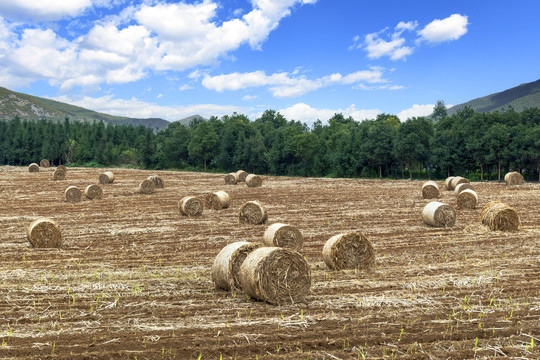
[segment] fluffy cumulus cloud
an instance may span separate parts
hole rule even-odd
[[[437,19],[433,21],[421,30],[418,32],[421,41],[426,41],[432,43],[439,43],[458,39],[467,33],[468,17],[460,14],[454,14],[444,19]]]
[[[93,7],[110,7],[118,1],[92,0],[14,0],[0,2],[0,11],[4,16],[0,21],[0,57],[9,67],[0,70],[0,78],[6,86],[27,84],[37,80],[45,79],[64,90],[69,90],[76,86],[96,88],[105,83],[112,84],[133,82],[145,77],[150,71],[181,71],[200,66],[215,64],[242,45],[247,44],[258,49],[284,17],[288,16],[295,7],[315,2],[314,0],[251,0],[252,10],[238,17],[225,21],[218,19],[215,13],[219,3],[214,0],[204,0],[197,2],[182,1],[170,3],[161,0],[147,1],[125,7],[119,14],[106,17],[96,22],[91,29],[72,40],[63,39],[47,25],[37,26],[20,31],[12,30],[8,24],[15,24],[18,14],[25,14],[37,21],[59,19],[68,16],[74,17]],[[20,56],[37,51],[37,56],[31,60]],[[31,31],[41,41],[32,41],[28,35]]]
[[[363,37],[355,36],[349,50],[356,49],[364,49],[367,53],[368,58],[375,59],[383,57],[387,57],[393,60],[404,60],[410,55],[414,53],[415,48],[424,42],[432,44],[436,44],[448,41],[456,40],[467,33],[468,17],[460,14],[454,14],[444,19],[435,19],[421,30],[417,30],[419,24],[417,21],[401,22],[397,24],[391,32],[386,28],[378,32],[368,34]]]
[[[245,73],[233,73],[214,76],[207,75],[203,78],[202,83],[205,88],[217,91],[244,89],[254,87],[268,87],[274,97],[280,98],[295,97],[320,88],[336,84],[341,85],[348,85],[368,83],[369,84],[381,84],[389,82],[383,78],[384,70],[378,67],[374,67],[369,70],[364,70],[344,75],[337,73],[313,79],[309,79],[295,71],[291,73],[285,72],[276,73],[268,75],[263,71],[257,71]],[[387,85],[381,85],[380,87],[387,87]]]
[[[433,104],[428,104],[422,105],[414,104],[411,108],[403,110],[397,114],[398,118],[402,121],[405,121],[410,118],[415,117],[426,116],[430,115],[433,111],[435,105]]]
[[[304,103],[298,103],[278,111],[286,118],[292,120],[300,121],[307,124],[312,125],[315,121],[320,120],[325,124],[335,113],[341,113],[346,117],[350,116],[354,119],[358,121],[369,119],[373,119],[382,112],[377,109],[357,109],[354,104],[345,109],[316,108]]]

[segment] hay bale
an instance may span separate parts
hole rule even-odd
[[[62,241],[62,236],[60,228],[56,222],[51,219],[47,218],[39,218],[31,223],[27,228],[27,238],[31,246],[35,248],[60,248]]]
[[[238,181],[238,175],[235,173],[230,173],[225,176],[225,184],[228,185],[235,185]]]
[[[66,176],[66,171],[62,169],[58,169],[57,167],[53,173],[53,180],[65,180]]]
[[[180,200],[178,205],[179,211],[182,215],[191,216],[198,216],[202,214],[204,208],[203,201],[197,197],[193,196],[186,196]]]
[[[96,199],[101,199],[103,194],[102,190],[100,186],[95,184],[93,184],[87,186],[84,191],[84,195],[89,199],[91,200]]]
[[[330,238],[325,244],[323,248],[323,260],[329,268],[334,270],[353,269],[360,269],[358,270],[368,269],[373,266],[375,259],[373,245],[361,232],[354,232],[350,233],[336,235]]]
[[[267,223],[266,222],[268,218],[267,211],[262,204],[257,201],[248,201],[242,205],[239,211],[239,222],[245,224],[249,224],[254,225]]]
[[[239,276],[241,287],[248,295],[256,299],[279,305],[302,302],[309,293],[311,285],[311,277],[309,265],[301,254],[293,250],[277,247],[261,247],[251,252],[246,258],[241,266]]]
[[[217,191],[206,195],[205,200],[206,207],[210,209],[217,210],[228,208],[230,204],[230,196],[224,191]]]
[[[78,187],[74,186],[69,186],[65,191],[65,197],[67,202],[72,203],[80,202],[81,201],[82,193],[80,189]]]
[[[472,184],[468,183],[461,183],[457,185],[454,190],[454,194],[457,196],[463,191],[467,189],[469,189],[473,190],[473,188]]]
[[[457,207],[460,208],[475,209],[478,203],[478,197],[475,191],[471,189],[465,189],[458,194],[457,199]]]
[[[164,188],[164,183],[161,177],[160,177],[156,175],[152,175],[147,178],[147,179],[152,181],[155,185],[155,188]]]
[[[51,167],[50,166],[50,163],[48,159],[42,159],[40,162],[40,167],[47,168]]]
[[[156,189],[156,184],[151,180],[147,179],[142,181],[141,182],[139,185],[139,193],[144,194],[152,194]]]
[[[260,187],[262,184],[262,178],[259,176],[254,174],[250,174],[245,178],[245,182],[248,187]]]
[[[453,178],[450,182],[450,186],[449,190],[455,190],[456,186],[459,184],[463,183],[467,183],[471,182],[469,180],[465,178],[460,176],[455,176],[457,177],[453,177]]]
[[[445,186],[447,190],[453,190],[450,188],[450,184],[452,180],[455,177],[451,176],[449,177],[447,177],[445,181]]]
[[[29,172],[33,173],[35,172],[39,172],[39,168],[38,164],[34,163],[31,163],[28,168]]]
[[[245,182],[248,175],[248,173],[246,171],[242,170],[238,170],[236,173],[238,181],[239,182]]]
[[[520,220],[516,211],[511,207],[499,201],[492,201],[483,206],[480,216],[481,223],[488,226],[493,231],[514,231],[520,229]]]
[[[288,248],[297,251],[301,251],[303,244],[303,238],[302,234],[299,229],[291,225],[279,223],[276,223],[269,226],[266,230],[263,235],[263,243],[267,246]]]
[[[509,186],[514,185],[520,185],[524,184],[524,179],[522,175],[518,172],[510,172],[506,174],[504,178],[505,183]]]
[[[254,250],[262,246],[262,244],[252,243],[245,241],[240,241],[238,242],[230,243],[221,250],[216,257],[211,270],[211,276],[216,288],[226,290],[241,289],[239,274],[241,266],[248,254]]]
[[[65,165],[59,165],[58,164],[57,169],[61,169],[67,172],[67,169]]]
[[[114,173],[110,171],[108,171],[99,175],[99,183],[102,184],[110,184],[114,182],[115,178]]]
[[[422,196],[425,200],[426,199],[438,198],[440,193],[438,185],[433,181],[428,181],[423,184],[422,189]]]
[[[425,206],[423,210],[423,219],[426,224],[431,226],[438,227],[451,227],[455,224],[456,218],[456,212],[450,205],[436,201],[432,201]]]

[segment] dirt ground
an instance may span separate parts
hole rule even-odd
[[[421,199],[422,181],[413,181],[264,177],[262,188],[224,184],[224,174],[113,169],[116,179],[113,184],[103,185],[103,199],[70,204],[64,201],[64,190],[72,184],[81,189],[96,182],[104,169],[68,168],[66,180],[52,181],[52,167],[33,174],[25,168],[0,166],[0,358],[53,359],[119,358],[124,359],[405,359],[540,358],[540,184],[532,183],[508,188],[504,183],[472,183],[479,196],[479,208],[458,211],[454,228],[431,228],[422,223],[422,209],[430,200]],[[265,228],[276,221],[297,226],[304,235],[303,253],[311,268],[312,291],[303,304],[276,306],[253,300],[243,293],[215,290],[209,273],[215,257],[226,244],[241,240],[261,242]],[[373,244],[376,252],[375,268],[368,272],[328,270],[322,259],[323,244],[335,234],[361,230]],[[482,205],[496,199],[516,208],[523,226],[519,232],[492,232],[477,222]],[[26,227],[35,219],[44,215],[59,222],[65,240],[61,249],[31,249],[26,238]],[[206,210],[201,217],[180,216],[177,202],[186,195],[202,196],[223,189],[231,196],[231,207],[222,211]],[[237,218],[241,204],[256,199],[267,207],[269,219],[266,225],[239,225]],[[165,187],[148,196],[137,193],[139,182],[156,173],[165,181]],[[455,194],[438,181],[441,191],[440,201],[456,206]]]

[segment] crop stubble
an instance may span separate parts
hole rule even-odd
[[[113,168],[117,180],[105,188],[102,199],[71,204],[61,200],[66,184],[83,188],[97,178],[100,169],[69,169],[69,182],[54,182],[48,169],[29,177],[27,168],[0,167],[0,175],[0,314],[1,358],[86,358],[90,357],[155,358],[211,358],[289,359],[306,358],[314,359],[367,357],[434,358],[462,358],[502,356],[539,357],[540,340],[531,354],[526,347],[533,337],[540,338],[540,232],[536,214],[540,201],[540,185],[529,183],[511,190],[501,183],[474,183],[480,202],[477,209],[458,209],[454,228],[430,228],[422,222],[422,208],[430,201],[421,198],[419,181],[331,179],[309,179],[266,177],[261,188],[230,187],[231,207],[218,212],[205,212],[197,218],[180,217],[176,205],[184,195],[202,196],[223,185],[223,175],[183,172],[158,172],[168,187],[147,197],[137,194],[137,180],[157,172]],[[241,240],[261,242],[266,225],[241,225],[237,220],[239,206],[249,200],[259,200],[268,210],[269,222],[294,223],[304,236],[303,253],[311,267],[312,291],[304,304],[276,306],[248,299],[244,293],[215,290],[210,273],[215,256],[226,244]],[[321,253],[325,242],[331,235],[360,230],[374,245],[376,260],[372,272],[330,271],[324,264]],[[499,200],[517,209],[523,226],[515,233],[492,232],[478,223],[479,209],[490,200]],[[63,229],[63,249],[29,249],[25,233],[26,225],[39,216],[52,217]],[[442,192],[439,200],[456,206],[453,192]]]

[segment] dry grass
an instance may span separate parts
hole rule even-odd
[[[269,226],[265,231],[263,235],[263,243],[267,246],[288,248],[297,251],[301,251],[303,244],[303,238],[302,234],[299,229],[294,226],[280,223],[276,223]]]
[[[323,260],[330,269],[337,270],[352,269],[365,270],[369,269],[374,265],[375,259],[375,253],[372,243],[367,239],[363,233],[359,232],[350,232],[352,233],[340,234],[331,237],[325,244],[322,252]]]
[[[497,200],[488,203],[483,207],[480,216],[480,221],[494,231],[515,231],[520,229],[520,219],[515,209]]]
[[[456,213],[454,209],[449,205],[444,203],[434,201],[427,204],[424,208],[422,213],[424,222],[428,225],[436,227],[451,227],[455,225],[456,219]]]

